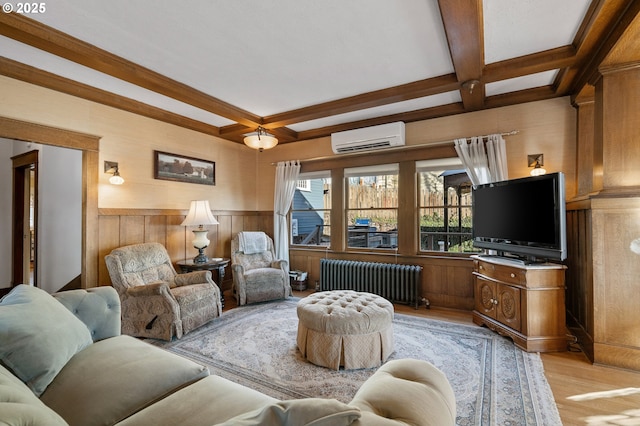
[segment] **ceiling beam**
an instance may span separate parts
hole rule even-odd
[[[90,86],[20,63],[0,56],[0,74],[18,80],[43,87],[129,112],[214,136],[220,136],[218,127],[182,116],[147,104]]]
[[[179,82],[171,79],[62,32],[19,14],[13,13],[0,13],[0,34],[63,58],[155,92],[215,114],[251,127],[256,127],[262,123],[261,117],[234,106]]]
[[[455,90],[459,87],[455,75],[449,74],[366,93],[286,112],[264,117],[263,127],[271,129],[297,123],[355,111],[428,96]]]
[[[454,103],[430,108],[384,116],[375,118],[357,121],[299,132],[299,136],[298,140],[306,140],[329,136],[331,133],[365,127],[389,123],[398,121],[411,122],[452,115],[464,113],[465,111],[462,103]]]
[[[573,46],[570,45],[519,57],[489,64],[485,66],[482,79],[484,83],[494,82],[546,71],[568,67],[574,64],[576,57],[576,50]]]
[[[471,111],[483,108],[485,92],[482,82],[482,73],[484,65],[484,48],[482,4],[482,0],[439,0],[438,2],[451,56],[457,79],[460,84],[460,93],[466,110]]]

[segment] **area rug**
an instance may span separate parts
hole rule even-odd
[[[549,385],[544,376],[540,355],[527,353],[515,347],[511,341],[484,328],[457,324],[408,315],[396,314],[393,322],[395,342],[395,351],[389,359],[415,358],[429,361],[445,373],[453,388],[456,397],[458,425],[562,425]],[[334,398],[348,403],[363,382],[374,373],[376,369],[344,370],[334,371],[311,364],[302,357],[296,346],[297,319],[296,310],[297,298],[235,308],[208,324],[176,341],[170,342],[146,340],[153,344],[206,365],[210,368],[211,372],[279,399],[314,397]]]

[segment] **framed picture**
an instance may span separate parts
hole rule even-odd
[[[155,160],[154,163],[154,178],[158,179],[182,182],[210,185],[215,185],[215,162],[164,152],[158,151],[154,151]]]

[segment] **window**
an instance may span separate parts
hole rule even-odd
[[[415,164],[418,172],[418,231],[421,251],[472,252],[477,252],[472,243],[472,209],[471,182],[461,164],[457,158],[447,159],[420,161]]]
[[[331,184],[330,171],[301,174],[299,178],[293,199],[291,213],[291,241],[293,245],[311,245],[330,246],[331,231],[330,222],[331,198],[330,190]]]
[[[347,229],[347,246],[351,248],[397,248],[398,185],[398,164],[391,164],[387,165],[344,169],[347,186],[346,221]]]

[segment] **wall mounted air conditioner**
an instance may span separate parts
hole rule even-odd
[[[333,152],[337,154],[356,152],[369,151],[405,145],[405,122],[396,122],[392,123],[335,133],[331,133],[331,140]]]

